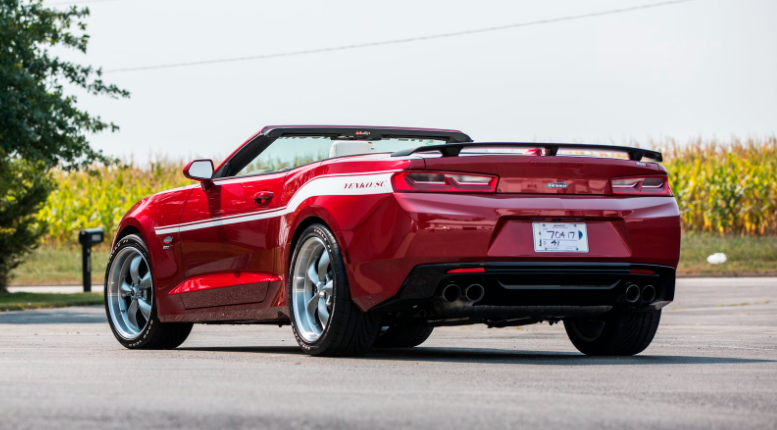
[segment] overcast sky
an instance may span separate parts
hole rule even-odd
[[[142,71],[106,73],[105,79],[131,91],[131,99],[114,100],[79,96],[79,106],[121,126],[121,132],[94,135],[92,144],[110,154],[143,161],[154,155],[223,157],[265,124],[342,124],[412,126],[461,129],[480,141],[537,141],[602,143],[670,137],[684,141],[694,136],[717,137],[771,135],[777,131],[777,0],[698,0],[685,3],[613,15],[441,39],[291,57]],[[643,0],[403,1],[379,2],[352,1],[146,0],[81,1],[90,9],[88,54],[66,56],[106,70],[287,52],[423,36],[569,16],[660,2]]]

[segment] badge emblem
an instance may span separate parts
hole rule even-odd
[[[551,183],[546,184],[546,188],[556,188],[565,189],[570,185],[564,182],[553,182]]]

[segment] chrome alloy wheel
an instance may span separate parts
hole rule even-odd
[[[291,290],[294,322],[298,333],[306,342],[315,342],[322,334],[328,323],[333,305],[333,280],[330,256],[323,241],[316,237],[309,237],[301,246],[293,268],[293,284]]]
[[[114,259],[108,275],[107,302],[113,325],[118,333],[125,339],[131,340],[139,336],[144,330],[150,319],[153,301],[153,284],[150,267],[144,256],[137,248],[127,247],[120,250]]]

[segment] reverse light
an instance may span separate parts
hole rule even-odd
[[[611,183],[612,193],[618,195],[654,196],[674,196],[669,186],[667,176],[644,176],[642,177],[624,177],[611,179]]]
[[[394,175],[392,179],[393,187],[396,192],[451,192],[474,193],[492,193],[496,191],[498,177],[491,175],[463,173],[439,172],[417,171],[403,171]]]

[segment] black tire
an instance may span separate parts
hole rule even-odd
[[[584,318],[568,319],[564,320],[565,329],[573,345],[581,352],[587,355],[600,356],[629,356],[637,354],[645,350],[652,341],[658,328],[661,314],[661,310],[654,312],[613,314],[596,319]]]
[[[425,324],[399,324],[387,327],[389,328],[381,333],[377,339],[374,346],[376,348],[411,348],[420,345],[427,340],[433,331],[434,327]]]
[[[324,224],[312,224],[303,231],[296,242],[292,260],[288,270],[289,280],[293,279],[293,271],[303,244],[311,237],[316,237],[322,241],[330,257],[330,264],[334,285],[332,297],[332,307],[329,320],[318,339],[312,342],[306,341],[299,333],[295,319],[293,294],[291,281],[287,282],[287,289],[289,300],[289,310],[293,332],[298,344],[305,353],[316,356],[360,356],[366,354],[372,347],[380,331],[379,318],[372,314],[361,312],[351,299],[349,285],[341,252],[335,237],[329,229]]]
[[[137,336],[129,337],[123,336],[115,326],[109,307],[109,276],[116,257],[124,248],[133,248],[141,253],[149,266],[147,270],[151,271],[151,262],[145,242],[139,235],[132,234],[124,237],[118,242],[111,254],[106,271],[104,290],[105,294],[105,306],[108,322],[115,337],[123,346],[129,349],[173,349],[181,345],[187,338],[193,327],[193,323],[161,323],[157,316],[156,293],[153,297],[150,316],[143,328]]]

